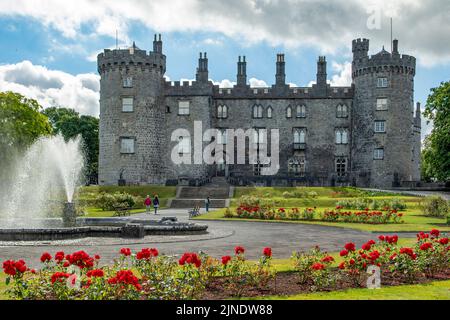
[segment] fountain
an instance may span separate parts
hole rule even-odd
[[[12,182],[7,190],[0,190],[4,194],[5,201],[0,202],[0,241],[16,241],[53,240],[70,239],[88,237],[107,237],[140,238],[151,235],[197,234],[206,232],[207,226],[190,223],[177,223],[176,218],[157,221],[145,221],[128,218],[89,218],[77,217],[76,204],[74,200],[74,195],[78,185],[80,185],[84,162],[80,138],[66,141],[61,135],[49,137],[43,137],[33,144],[17,162],[16,168],[12,174]]]

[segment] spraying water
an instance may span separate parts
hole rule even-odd
[[[81,175],[84,164],[84,160],[79,137],[66,142],[61,135],[41,138],[34,143],[17,162],[13,175],[12,183],[9,190],[3,190],[6,194],[6,200],[0,206],[0,213],[3,217],[0,221],[0,227],[23,227],[32,228],[45,226],[45,220],[41,220],[50,216],[61,217],[62,207],[66,201],[71,203],[77,186],[81,180]]]

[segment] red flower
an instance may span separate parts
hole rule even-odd
[[[331,256],[327,256],[321,259],[323,260],[320,261],[328,263],[335,261],[333,260],[335,259]]]
[[[70,266],[70,264],[67,260],[65,263],[64,261],[63,267],[67,267],[66,268]]]
[[[355,244],[353,243],[348,243],[345,245],[345,249],[349,251],[355,251]]]
[[[366,243],[362,245],[362,249],[366,251],[369,251],[371,249],[371,245],[370,243]]]
[[[424,243],[420,246],[420,250],[425,251],[433,247],[432,243],[428,242]]]
[[[244,254],[245,252],[245,251],[244,247],[240,246],[236,246],[235,249],[235,254],[237,255]]]
[[[436,229],[432,229],[434,230],[431,230],[430,234],[434,237],[436,238],[439,237],[440,233],[440,231]]]
[[[82,269],[85,268],[90,268],[94,266],[94,258],[90,257],[85,251],[77,251],[72,254],[68,255],[66,255],[66,260],[68,260],[69,264],[78,266],[78,267]]]
[[[121,248],[120,250],[120,254],[124,255],[125,256],[130,256],[131,254],[131,249],[129,248]]]
[[[449,243],[449,239],[447,238],[441,238],[439,241],[439,243],[443,245],[447,245]]]
[[[108,283],[112,285],[123,284],[131,285],[135,287],[135,289],[139,290],[143,289],[139,283],[139,279],[135,276],[131,270],[121,270],[117,272],[115,277],[108,279]]]
[[[46,252],[44,253],[43,253],[40,259],[41,262],[44,263],[48,262],[52,260],[52,256],[47,252]]]
[[[153,257],[157,257],[159,253],[157,249],[153,248],[143,248],[141,251],[136,254],[136,258],[139,260],[144,260],[142,259],[148,260],[152,258]]]
[[[265,247],[263,250],[263,255],[267,257],[272,257],[272,249],[269,247]]]
[[[231,262],[232,257],[230,256],[224,256],[221,258],[222,262],[223,265],[227,265],[230,260]]]
[[[342,270],[345,269],[345,262],[341,262],[338,267],[338,268]]]
[[[381,235],[377,238],[381,241],[385,241],[385,236],[383,235]]]
[[[351,264],[349,265],[354,265],[355,264],[355,260],[354,259],[350,259],[349,263]]]
[[[95,260],[100,260],[101,259],[100,254],[99,256],[98,254],[94,256]]]
[[[197,254],[195,253],[184,253],[182,257],[180,258],[179,263],[179,264],[184,266],[186,264],[191,264],[195,265],[198,269],[201,265],[201,261]]]
[[[86,273],[87,277],[103,277],[104,275],[104,271],[100,269],[94,269],[96,270],[91,270]]]
[[[322,270],[326,267],[323,264],[319,263],[314,263],[311,267],[312,269],[317,270]]]
[[[58,251],[55,255],[55,260],[57,263],[61,263],[64,259],[65,257],[65,253],[61,251],[59,253]]]
[[[389,258],[390,260],[394,260],[397,256],[397,254],[396,253],[392,254]]]
[[[69,278],[71,275],[69,273],[59,272],[55,272],[51,277],[51,283],[54,284],[56,282],[61,282],[61,283],[65,281],[65,279]]]
[[[413,249],[405,247],[406,248],[401,248],[400,250],[400,254],[405,254],[409,256],[414,260],[415,260],[417,256],[414,252]]]
[[[343,257],[348,255],[348,251],[347,250],[343,250],[340,252],[340,256]]]

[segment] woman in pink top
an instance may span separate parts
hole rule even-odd
[[[149,195],[148,194],[144,202],[144,203],[146,207],[146,213],[150,214],[150,212],[152,201]]]

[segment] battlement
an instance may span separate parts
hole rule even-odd
[[[133,47],[126,49],[113,49],[115,50],[106,49],[97,56],[98,70],[100,74],[104,72],[112,71],[119,68],[139,67],[143,69],[153,69],[164,74],[166,70],[166,56],[160,53],[150,52],[137,48],[133,43]]]

